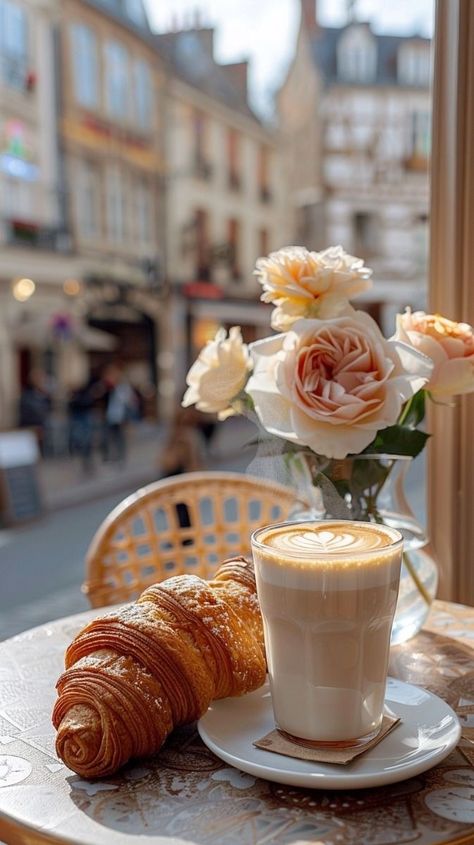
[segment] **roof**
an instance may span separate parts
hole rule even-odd
[[[260,124],[259,120],[250,107],[243,86],[234,81],[229,66],[218,64],[213,58],[213,38],[214,30],[210,28],[200,28],[155,35],[155,42],[159,51],[169,66],[174,75],[205,94]]]
[[[404,36],[377,34],[370,29],[370,25],[357,22],[339,28],[319,27],[317,33],[312,39],[312,47],[313,59],[325,78],[325,82],[332,83],[342,81],[337,75],[337,54],[338,42],[345,32],[352,26],[364,26],[368,28],[377,46],[377,64],[375,77],[370,84],[377,85],[399,85],[400,83],[397,77],[397,55],[399,48],[405,43],[414,41],[430,46],[430,39],[422,37],[418,35]],[[348,84],[345,79],[343,84]]]
[[[147,39],[151,38],[151,30],[143,0],[86,0],[89,4],[94,6],[109,15]]]

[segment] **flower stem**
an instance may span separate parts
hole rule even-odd
[[[409,558],[408,552],[404,551],[403,554],[403,562],[407,570],[420,594],[428,606],[431,606],[432,602],[432,599],[417,574],[416,571]]]

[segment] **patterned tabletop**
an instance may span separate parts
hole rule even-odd
[[[254,778],[224,764],[203,746],[193,726],[175,732],[157,758],[128,766],[120,775],[98,782],[86,782],[66,768],[55,756],[51,712],[55,696],[55,681],[62,668],[64,649],[84,622],[98,614],[98,610],[65,619],[28,631],[0,645],[0,840],[13,845],[52,842],[72,842],[84,845],[136,845],[140,842],[166,845],[371,845],[474,843],[474,610],[460,606],[436,601],[427,624],[421,635],[392,651],[391,674],[429,689],[441,696],[457,711],[463,725],[461,744],[443,763],[425,774],[391,786],[350,792],[328,792],[288,787]]]

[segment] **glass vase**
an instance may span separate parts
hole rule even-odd
[[[412,461],[411,457],[373,454],[357,456],[339,460],[325,458],[309,452],[295,452],[284,456],[290,482],[297,492],[301,500],[291,516],[296,519],[349,519],[385,524],[399,530],[404,538],[404,551],[398,602],[392,633],[392,644],[398,644],[411,638],[422,628],[436,593],[438,581],[438,568],[429,548],[428,539],[423,528],[414,516],[405,493],[406,477]]]

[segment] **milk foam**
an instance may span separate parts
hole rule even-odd
[[[376,586],[387,581],[387,569],[400,559],[399,533],[388,527],[342,521],[326,521],[291,524],[267,529],[258,534],[258,553],[261,578],[269,582],[298,589],[351,590],[360,588],[361,584],[367,587]]]
[[[364,552],[386,547],[393,544],[393,539],[384,531],[343,522],[344,523],[333,523],[302,526],[297,529],[286,527],[279,530],[270,531],[262,536],[261,542],[284,553],[309,555],[319,554],[337,554],[355,551]]]

